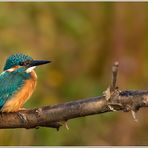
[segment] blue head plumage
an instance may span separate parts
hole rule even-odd
[[[19,53],[20,54],[15,54],[8,57],[8,59],[7,59],[5,64],[4,69],[5,70],[9,69],[15,66],[23,66],[22,63],[23,63],[27,62],[25,63],[33,61],[32,57],[30,57],[30,56]]]

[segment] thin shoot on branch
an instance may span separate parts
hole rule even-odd
[[[111,91],[114,91],[116,88],[117,76],[118,72],[119,62],[117,60],[112,67],[112,80],[111,87]]]

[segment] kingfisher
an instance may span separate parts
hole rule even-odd
[[[30,97],[35,89],[37,80],[37,76],[34,70],[37,66],[49,63],[52,61],[42,60],[33,60],[33,58],[27,55],[20,53],[16,53],[18,54],[14,54],[8,57],[4,66],[3,71],[0,75],[0,111],[3,112],[16,112],[23,109],[23,106],[25,103]]]

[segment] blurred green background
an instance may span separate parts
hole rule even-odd
[[[38,83],[37,88],[30,100],[26,103],[25,107],[32,108],[52,104],[56,104],[78,99],[102,95],[102,91],[106,89],[110,83],[111,77],[111,67],[114,61],[118,60],[120,63],[118,79],[118,86],[122,89],[148,89],[148,3],[121,3],[114,2],[110,3],[96,2],[70,3],[66,2],[46,3],[34,2],[26,3],[12,3],[0,3],[0,52],[1,60],[0,65],[1,71],[7,57],[12,54],[18,52],[27,54],[37,59],[53,60],[52,64],[46,65],[36,69],[38,76]],[[77,145],[148,145],[148,109],[144,108],[138,114],[139,123],[134,122],[130,113],[114,112],[116,113],[109,113],[70,120],[68,123],[70,130],[66,130],[63,126],[58,132],[54,129],[47,128],[33,129],[28,130],[24,129],[0,129],[0,145]]]

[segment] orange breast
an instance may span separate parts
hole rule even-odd
[[[31,79],[25,81],[25,83],[21,90],[13,96],[13,98],[7,101],[3,107],[1,111],[4,112],[15,112],[21,109],[26,101],[27,101],[32,94],[36,86],[36,82],[37,78],[35,71],[33,71],[29,74],[31,74]]]

